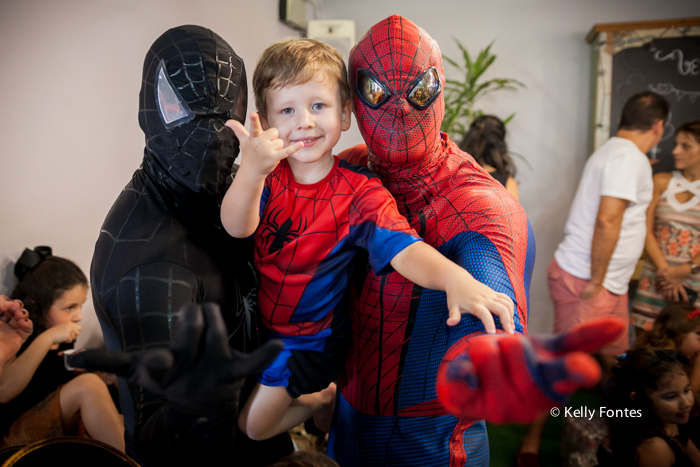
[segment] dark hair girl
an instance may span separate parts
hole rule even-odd
[[[673,350],[648,348],[629,351],[618,363],[614,369],[611,413],[611,445],[613,458],[618,465],[695,465],[694,460],[700,460],[700,453],[695,445],[679,429],[679,425],[687,424],[694,401],[687,374],[684,369],[685,358]]]
[[[505,140],[506,130],[504,123],[497,117],[490,115],[483,115],[478,117],[472,122],[468,131],[459,145],[460,149],[471,155],[487,172],[504,185],[509,192],[518,198],[517,182],[513,178],[517,170],[509,154]]]

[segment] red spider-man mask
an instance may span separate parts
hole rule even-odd
[[[444,98],[442,94],[444,74],[439,46],[425,31],[410,21],[398,15],[394,15],[374,25],[351,51],[349,66],[351,85],[355,91],[354,98],[355,112],[359,127],[370,153],[370,160],[373,169],[386,173],[411,172],[425,164],[438,147],[440,139],[440,127],[444,114]]]

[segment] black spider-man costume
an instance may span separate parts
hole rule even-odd
[[[265,386],[285,386],[293,396],[301,395],[296,391],[295,378],[286,364],[293,351],[300,358],[310,352],[327,355],[330,365],[339,365],[334,358],[337,344],[343,347],[348,335],[346,311],[339,305],[346,291],[353,269],[353,259],[359,248],[368,251],[372,269],[378,274],[393,270],[389,264],[396,254],[419,239],[416,233],[399,214],[394,200],[375,175],[366,168],[351,165],[335,157],[333,167],[325,178],[311,185],[297,184],[287,161],[283,160],[266,179],[261,201],[262,216],[255,237],[255,264],[260,275],[259,301],[263,322],[272,336],[284,340],[285,348],[258,379]],[[314,366],[312,360],[305,360],[305,371]]]
[[[570,351],[585,347],[599,331],[574,334],[543,341],[517,336],[483,336],[483,325],[475,316],[465,315],[453,329],[445,325],[446,301],[444,292],[423,289],[395,273],[379,276],[362,273],[350,293],[350,311],[353,327],[353,343],[339,381],[339,392],[328,451],[342,466],[409,465],[431,466],[488,465],[488,442],[482,417],[497,421],[528,421],[561,401],[577,387],[596,378],[595,364],[586,355],[569,358]],[[529,285],[535,254],[534,238],[523,208],[505,189],[439,130],[444,113],[442,58],[437,43],[424,31],[403,17],[393,16],[373,26],[350,53],[349,74],[355,92],[354,109],[365,144],[340,155],[353,163],[368,163],[396,199],[400,211],[425,241],[496,291],[507,294],[515,304],[515,332],[526,333]],[[289,367],[297,366],[293,356]]]
[[[247,95],[244,63],[223,39],[208,29],[197,26],[183,26],[169,30],[154,42],[145,59],[140,97],[139,123],[147,138],[143,162],[109,212],[96,245],[91,271],[94,302],[108,349],[137,355],[143,350],[182,345],[188,334],[183,331],[177,340],[175,324],[183,305],[213,301],[220,305],[231,348],[248,352],[260,347],[255,304],[256,280],[252,265],[252,241],[232,239],[220,225],[219,203],[231,181],[233,162],[238,153],[238,141],[224,123],[229,117],[244,122]],[[259,444],[251,441],[239,432],[234,443],[239,386],[229,385],[214,376],[223,373],[222,367],[210,368],[210,374],[198,374],[213,366],[211,355],[195,341],[189,350],[175,349],[175,367],[181,369],[203,355],[209,355],[181,380],[174,381],[164,390],[156,394],[137,383],[139,370],[129,366],[130,381],[120,378],[121,406],[125,415],[127,453],[150,465],[186,465],[205,458],[229,463],[234,458],[243,465],[266,465],[292,451],[292,445],[287,434]],[[205,332],[201,346],[216,348],[210,340],[225,331],[211,328],[215,321],[205,309],[209,334]],[[202,322],[195,310],[190,310],[187,323],[198,329]],[[229,351],[218,348],[215,360]]]

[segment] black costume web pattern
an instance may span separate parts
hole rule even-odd
[[[211,31],[207,34],[191,31],[172,30],[162,36],[146,58],[139,116],[139,122],[146,136],[146,147],[153,153],[160,168],[186,189],[213,194],[223,192],[232,168],[232,160],[221,156],[220,152],[238,150],[230,145],[238,146],[230,131],[225,128],[225,122],[229,117],[244,123],[247,95],[246,75],[242,60],[229,49],[223,39]],[[186,105],[195,113],[195,120],[166,131],[158,117],[154,77],[161,60]],[[197,47],[189,47],[194,39],[200,41]],[[167,160],[159,159],[158,154],[166,154]]]
[[[145,60],[140,99],[139,123],[147,138],[143,163],[115,202],[104,223],[96,245],[91,270],[94,302],[108,350],[138,351],[172,344],[176,319],[182,306],[193,303],[214,302],[220,305],[232,348],[246,353],[258,349],[263,339],[259,328],[256,301],[257,280],[252,264],[252,241],[234,239],[225,232],[220,223],[220,201],[231,182],[239,144],[232,131],[224,126],[229,117],[244,121],[247,95],[243,62],[226,42],[211,31],[197,26],[182,26],[168,31],[155,41]],[[241,448],[233,447],[234,415],[222,410],[222,422],[206,424],[174,412],[163,394],[151,394],[143,388],[120,378],[120,399],[125,421],[127,453],[152,465],[180,464],[203,450],[220,453],[238,450],[246,465],[267,465],[289,451],[289,438],[279,438]],[[194,114],[194,118],[167,131],[159,114],[155,92],[156,73],[161,62],[173,85]],[[235,443],[253,443],[241,434],[237,434]],[[230,395],[235,402],[239,393]]]

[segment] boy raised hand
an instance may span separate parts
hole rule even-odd
[[[242,163],[240,170],[250,171],[263,178],[273,171],[279,162],[305,146],[302,141],[285,148],[283,140],[279,138],[278,130],[274,128],[263,130],[258,112],[254,112],[250,114],[251,128],[250,134],[241,123],[235,120],[227,120],[226,125],[234,131],[240,143]]]
[[[229,234],[238,238],[244,238],[253,234],[259,223],[259,205],[264,185],[265,178],[275,169],[281,160],[285,159],[295,152],[304,147],[304,142],[299,142],[284,148],[284,143],[279,137],[278,130],[273,127],[263,131],[258,113],[250,113],[251,129],[250,134],[241,123],[235,120],[228,120],[225,125],[235,132],[240,144],[241,164],[232,184],[232,189],[228,190],[222,202],[221,217],[223,225]]]

